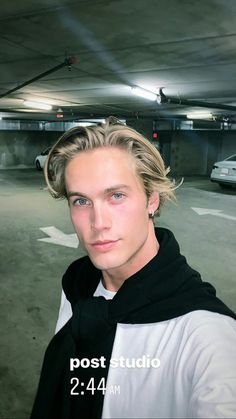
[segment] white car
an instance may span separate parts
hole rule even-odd
[[[35,165],[38,171],[39,170],[43,170],[45,162],[46,162],[46,160],[51,148],[50,147],[42,151],[42,153],[35,158]]]
[[[236,186],[236,154],[235,154],[231,156],[222,161],[214,163],[210,178],[212,182],[216,182],[222,187]]]

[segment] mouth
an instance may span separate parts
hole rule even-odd
[[[100,241],[100,240],[91,244],[91,245],[94,249],[102,251],[111,249],[111,248],[115,246],[115,244],[119,241],[117,240],[108,240]]]

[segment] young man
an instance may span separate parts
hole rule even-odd
[[[111,118],[103,125],[84,128],[77,127],[65,133],[51,150],[47,165],[53,173],[53,181],[49,181],[46,168],[46,177],[50,191],[57,198],[65,197],[68,201],[72,222],[80,242],[88,256],[77,260],[69,266],[63,278],[63,303],[61,307],[56,334],[47,348],[31,419],[142,418],[219,418],[236,416],[236,326],[233,313],[216,297],[214,287],[202,281],[199,274],[188,266],[186,260],[180,253],[178,244],[170,231],[162,228],[155,229],[153,221],[154,213],[158,215],[165,200],[174,198],[174,186],[169,179],[159,152],[139,133]]]

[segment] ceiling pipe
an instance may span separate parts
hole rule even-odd
[[[187,100],[179,98],[171,97],[167,97],[160,88],[159,93],[159,94],[161,98],[161,104],[167,103],[171,104],[175,104],[187,106],[194,107],[210,108],[227,110],[236,111],[236,106],[220,104],[216,103],[211,103],[203,101]]]
[[[17,91],[26,86],[50,74],[55,72],[64,67],[67,66],[70,71],[71,65],[75,64],[76,60],[74,56],[69,56],[71,57],[66,58],[64,62],[54,67],[47,71],[42,73],[14,88],[0,95],[0,99],[1,98],[5,97],[12,93]]]

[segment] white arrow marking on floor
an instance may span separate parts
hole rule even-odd
[[[222,210],[210,209],[206,208],[202,208],[190,207],[199,215],[208,215],[206,214],[217,216],[223,218],[232,220],[236,220],[236,217],[232,216],[222,213]]]
[[[66,234],[64,233],[60,230],[53,226],[49,226],[51,227],[41,227],[40,230],[42,231],[50,237],[38,239],[36,240],[51,243],[68,247],[76,248],[79,246],[79,242],[78,238],[76,234]]]

